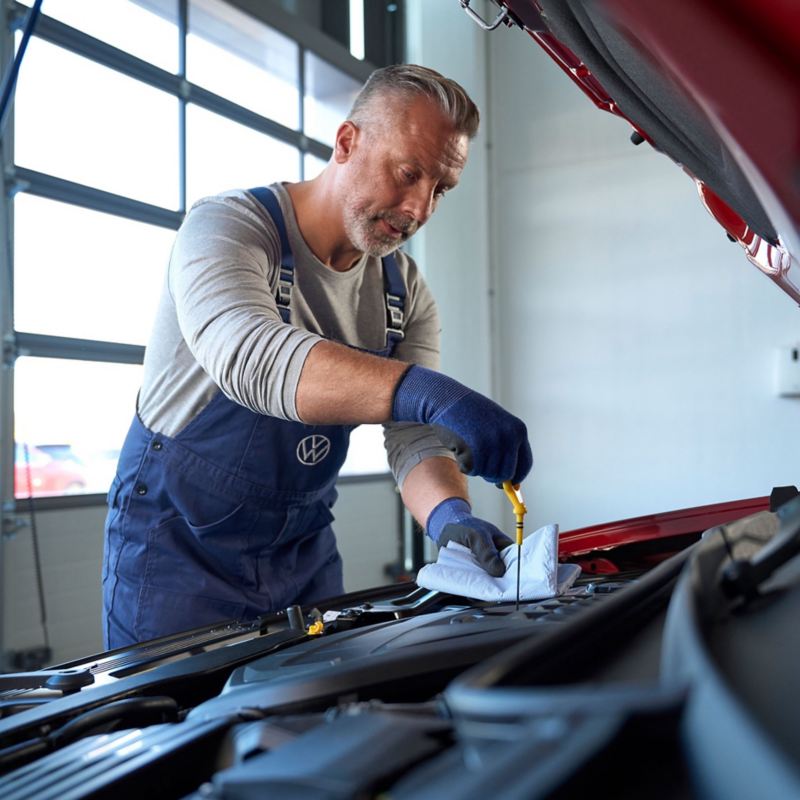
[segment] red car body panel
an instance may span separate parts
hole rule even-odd
[[[800,15],[795,0],[765,0],[757,4],[734,0],[607,0],[603,3],[621,31],[670,79],[677,92],[694,103],[732,153],[778,232],[778,242],[768,242],[754,232],[745,220],[696,177],[686,170],[697,184],[701,199],[708,211],[743,248],[747,258],[784,291],[800,304],[800,56]],[[507,23],[519,23],[599,108],[626,119],[645,140],[651,141],[647,132],[626,116],[581,59],[549,32],[537,0],[500,0],[511,13]]]
[[[742,500],[699,506],[590,526],[561,533],[559,537],[559,558],[572,557],[598,551],[610,550],[624,545],[692,534],[699,534],[708,529],[763,511],[770,510],[770,498],[766,496]]]
[[[636,30],[636,39],[655,62],[688,97],[692,97],[721,138],[727,144],[779,232],[781,240],[778,246],[770,245],[751,232],[747,224],[715,196],[705,200],[706,207],[744,248],[747,257],[795,300],[800,303],[800,125],[800,17],[796,3],[786,0],[765,0],[759,4],[713,0],[672,0],[668,3],[637,0],[606,0],[609,10],[623,27]]]

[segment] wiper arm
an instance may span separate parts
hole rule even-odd
[[[41,670],[30,672],[20,672],[0,675],[0,692],[15,690],[45,688],[60,691],[65,694],[76,692],[82,688],[93,683],[95,679],[89,668],[80,668],[76,669],[50,670]]]
[[[759,596],[759,587],[779,568],[800,552],[800,497],[781,507],[777,513],[781,520],[781,526],[777,535],[751,558],[732,560],[722,573],[721,586],[724,593],[731,598],[742,597],[747,603]]]

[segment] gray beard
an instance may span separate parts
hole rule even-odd
[[[360,251],[372,257],[382,258],[399,248],[409,238],[411,234],[399,239],[382,234],[377,227],[377,220],[363,215],[349,208],[345,213],[345,224],[347,232],[352,244]]]
[[[382,236],[377,233],[371,221],[362,218],[348,227],[348,232],[352,243],[358,250],[365,253],[369,256],[381,258],[394,251],[402,244],[402,240]]]

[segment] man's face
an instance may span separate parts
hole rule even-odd
[[[401,102],[390,98],[385,101],[398,103],[398,108],[385,115],[385,123],[371,124],[360,129],[347,164],[348,172],[343,212],[345,231],[354,247],[372,256],[382,257],[398,248],[429,219],[443,195],[456,185],[466,161],[468,142],[466,135],[455,132],[449,119],[430,101],[424,98]]]

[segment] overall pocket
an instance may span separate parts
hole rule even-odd
[[[259,517],[258,511],[243,503],[219,509],[221,516],[210,522],[198,523],[185,516],[175,516],[149,531],[145,584],[189,592],[193,591],[212,596],[225,596],[225,586],[238,587],[245,579],[245,567],[246,551],[251,532]]]
[[[290,508],[287,514],[284,528],[272,544],[259,547],[255,542],[252,551],[254,556],[253,565],[255,569],[254,587],[259,594],[269,595],[280,605],[293,601],[297,588],[304,585],[329,557],[329,549],[319,537],[323,532],[333,538],[330,526],[335,517],[324,502],[320,501],[308,506]]]
[[[104,552],[101,577],[101,582],[105,583],[111,571],[116,572],[116,566],[122,546],[122,537],[117,525],[120,515],[119,495],[122,484],[119,475],[115,475],[107,496],[108,509],[105,522]],[[113,571],[110,567],[113,562]]]

